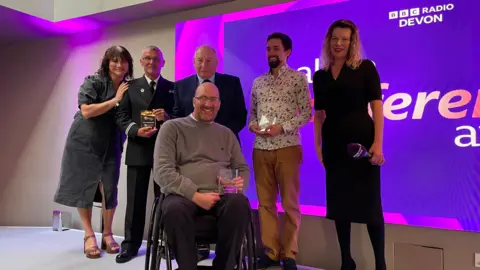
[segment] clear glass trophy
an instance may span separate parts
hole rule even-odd
[[[219,194],[222,195],[227,194],[238,193],[239,191],[235,186],[234,179],[239,176],[238,175],[238,169],[223,168],[219,170],[218,181]]]
[[[72,214],[69,212],[63,212],[59,210],[55,210],[53,211],[52,222],[52,227],[53,231],[56,231],[61,232],[73,228],[73,221]]]
[[[271,116],[270,118],[265,115],[262,115],[261,117],[258,126],[259,124],[260,131],[265,132],[267,127],[271,125],[277,124],[276,123],[276,118],[275,116],[272,120]]]

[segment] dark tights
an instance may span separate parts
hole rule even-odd
[[[350,247],[350,243],[351,223],[347,221],[335,221],[336,230],[341,252],[342,265],[341,270],[355,270],[355,263],[351,256]],[[375,257],[376,270],[386,270],[385,253],[385,233],[384,224],[367,224],[367,228],[372,245]]]

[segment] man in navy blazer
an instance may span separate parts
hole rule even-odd
[[[238,77],[230,75],[218,73],[216,70],[218,63],[216,52],[211,46],[204,45],[197,48],[194,57],[194,66],[197,74],[188,77],[176,82],[174,95],[175,103],[173,110],[173,117],[183,117],[187,116],[193,112],[193,100],[197,86],[204,82],[210,82],[215,84],[219,90],[220,94],[221,106],[214,121],[231,129],[239,141],[239,132],[246,126],[247,118],[247,111],[242,86]]]
[[[130,82],[129,90],[125,94],[117,109],[116,117],[117,125],[128,135],[128,141],[125,162],[127,166],[127,201],[124,227],[125,238],[121,245],[122,251],[116,258],[116,263],[124,263],[129,261],[137,255],[143,239],[148,191],[153,163],[153,154],[157,134],[162,124],[170,118],[174,104],[174,83],[161,76],[161,71],[165,63],[163,54],[157,46],[148,46],[143,50],[140,62],[145,71],[145,75]],[[143,110],[151,110],[156,119],[155,127],[142,127],[141,114]],[[160,196],[160,187],[153,180],[154,196]]]

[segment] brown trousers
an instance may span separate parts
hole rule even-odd
[[[295,259],[298,251],[298,246],[297,242],[301,216],[299,206],[299,199],[300,185],[299,180],[301,164],[303,160],[302,146],[292,146],[274,150],[266,150],[254,149],[253,154],[253,163],[257,194],[259,202],[259,209],[261,232],[263,245],[266,249],[266,254],[272,259],[276,260],[286,258],[290,258]],[[284,223],[282,227],[283,231],[280,237],[276,203],[279,191],[281,198],[281,203],[285,213]]]

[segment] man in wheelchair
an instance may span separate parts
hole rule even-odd
[[[186,117],[169,120],[162,125],[156,140],[154,155],[154,178],[160,186],[162,191],[166,196],[161,205],[164,228],[169,244],[172,249],[181,270],[188,270],[197,269],[196,229],[195,224],[196,217],[204,215],[213,215],[217,221],[217,231],[216,256],[213,262],[213,269],[224,270],[234,269],[246,231],[251,221],[250,203],[243,193],[246,188],[250,175],[249,167],[246,163],[238,141],[230,129],[214,122],[215,118],[220,106],[219,89],[209,81],[200,85],[196,90],[193,100],[194,109],[192,114]],[[230,181],[233,192],[223,195],[219,181],[225,179],[219,176],[225,171],[238,171],[237,175],[233,174]]]

